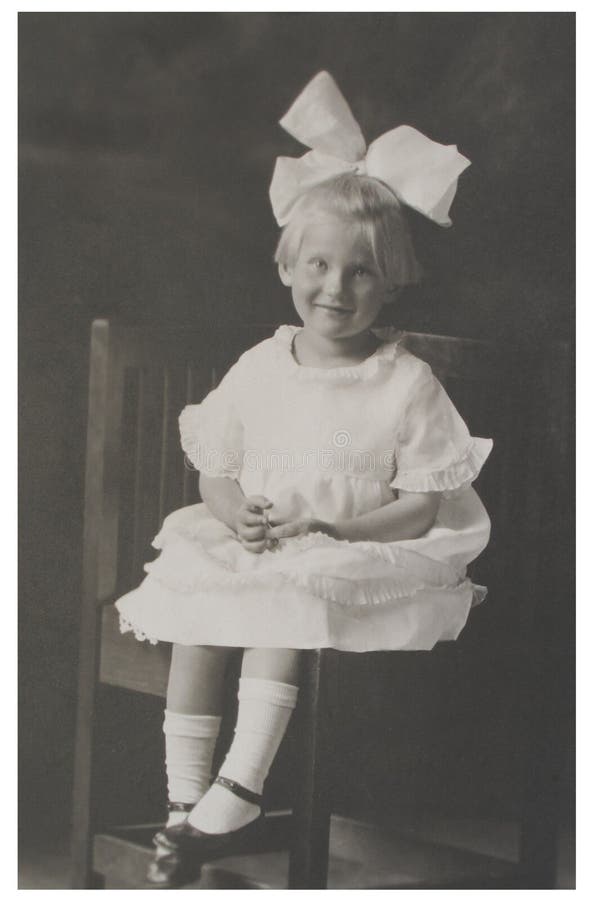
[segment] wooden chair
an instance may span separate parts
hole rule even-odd
[[[133,857],[128,848],[145,844],[155,827],[110,830],[96,818],[96,706],[101,684],[165,697],[169,646],[152,646],[120,635],[112,601],[139,582],[150,541],[167,512],[197,500],[197,477],[184,466],[177,431],[178,413],[186,403],[199,402],[239,353],[272,332],[273,327],[248,327],[196,333],[125,326],[98,319],[92,325],[87,440],[79,692],[73,804],[72,887],[103,886],[117,886],[107,871],[117,869],[128,886],[140,877],[146,855]],[[483,858],[468,860],[464,873],[449,869],[444,879],[435,873],[433,886],[552,886],[556,861],[557,775],[560,770],[565,703],[563,693],[564,678],[556,677],[568,664],[564,649],[570,637],[570,553],[555,554],[551,566],[539,549],[540,541],[555,539],[569,522],[564,500],[569,487],[570,356],[568,347],[555,344],[551,361],[536,349],[529,352],[474,341],[410,334],[406,345],[431,365],[476,433],[494,436],[497,446],[478,486],[495,522],[494,538],[476,578],[513,603],[527,655],[527,670],[534,675],[518,685],[529,722],[529,748],[520,860],[516,865]],[[329,835],[333,802],[330,760],[341,655],[333,650],[307,651],[298,713],[301,750],[298,754],[298,783],[292,816],[276,813],[269,818],[254,846],[237,846],[233,852],[240,853],[290,847],[288,887],[321,888],[327,885]],[[398,886],[395,882],[372,886]]]

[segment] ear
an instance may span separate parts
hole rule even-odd
[[[288,287],[292,285],[292,274],[291,267],[287,266],[283,263],[279,263],[278,268],[280,278],[283,284]]]

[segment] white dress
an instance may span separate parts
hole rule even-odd
[[[423,537],[389,543],[340,541],[320,533],[281,540],[276,548],[256,555],[244,549],[231,529],[213,517],[203,503],[183,508],[168,516],[153,543],[161,555],[145,566],[147,576],[139,587],[118,600],[121,628],[147,640],[246,647],[333,648],[356,651],[432,648],[437,641],[457,638],[472,607],[486,592],[468,579],[465,568],[489,542],[490,518],[471,485],[491,449],[492,440],[473,437],[429,366],[401,346],[402,334],[392,329],[375,330],[383,343],[373,355],[357,366],[326,369],[299,366],[291,353],[296,326],[281,326],[273,336],[246,352],[201,404],[186,407],[180,416],[181,444],[193,466],[208,475],[236,478],[245,495],[262,494],[274,503],[270,516],[293,517],[308,516],[328,521],[353,517],[394,501],[397,490],[443,493],[435,524]]]

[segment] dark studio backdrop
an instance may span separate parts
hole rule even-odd
[[[410,330],[528,343],[571,338],[573,326],[573,221],[574,15],[529,13],[21,13],[19,17],[20,199],[20,694],[21,826],[24,831],[68,826],[75,708],[89,325],[96,316],[121,316],[131,321],[202,326],[205,341],[208,323],[296,321],[271,261],[277,234],[266,194],[275,157],[305,152],[276,123],[296,95],[315,72],[327,68],[335,77],[369,141],[390,128],[408,122],[442,143],[456,143],[473,164],[461,178],[449,231],[411,218],[426,280],[400,300],[395,323]],[[450,679],[434,693],[420,675],[420,663],[409,659],[405,683],[395,682],[372,689],[369,661],[359,661],[349,700],[358,713],[345,728],[343,811],[383,817],[394,796],[401,805],[432,805],[461,814],[514,815],[520,770],[511,758],[512,711],[509,694],[490,692],[490,716],[479,719],[480,743],[464,713],[471,686]],[[136,719],[121,705],[111,707],[103,735],[112,769],[105,776],[139,806],[162,798],[156,765],[160,712],[147,702]],[[132,756],[136,774],[123,778]]]

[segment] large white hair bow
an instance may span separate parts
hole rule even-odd
[[[287,222],[295,202],[311,187],[345,172],[371,175],[388,185],[402,203],[418,211],[439,225],[450,226],[449,210],[457,189],[457,180],[462,171],[470,165],[470,161],[459,153],[455,145],[444,146],[431,140],[413,127],[402,125],[381,135],[367,147],[362,133],[334,79],[328,72],[322,71],[311,80],[280,121],[280,125],[300,142],[313,149],[299,158],[281,157],[277,159],[270,188],[270,198],[274,214],[281,227]]]

